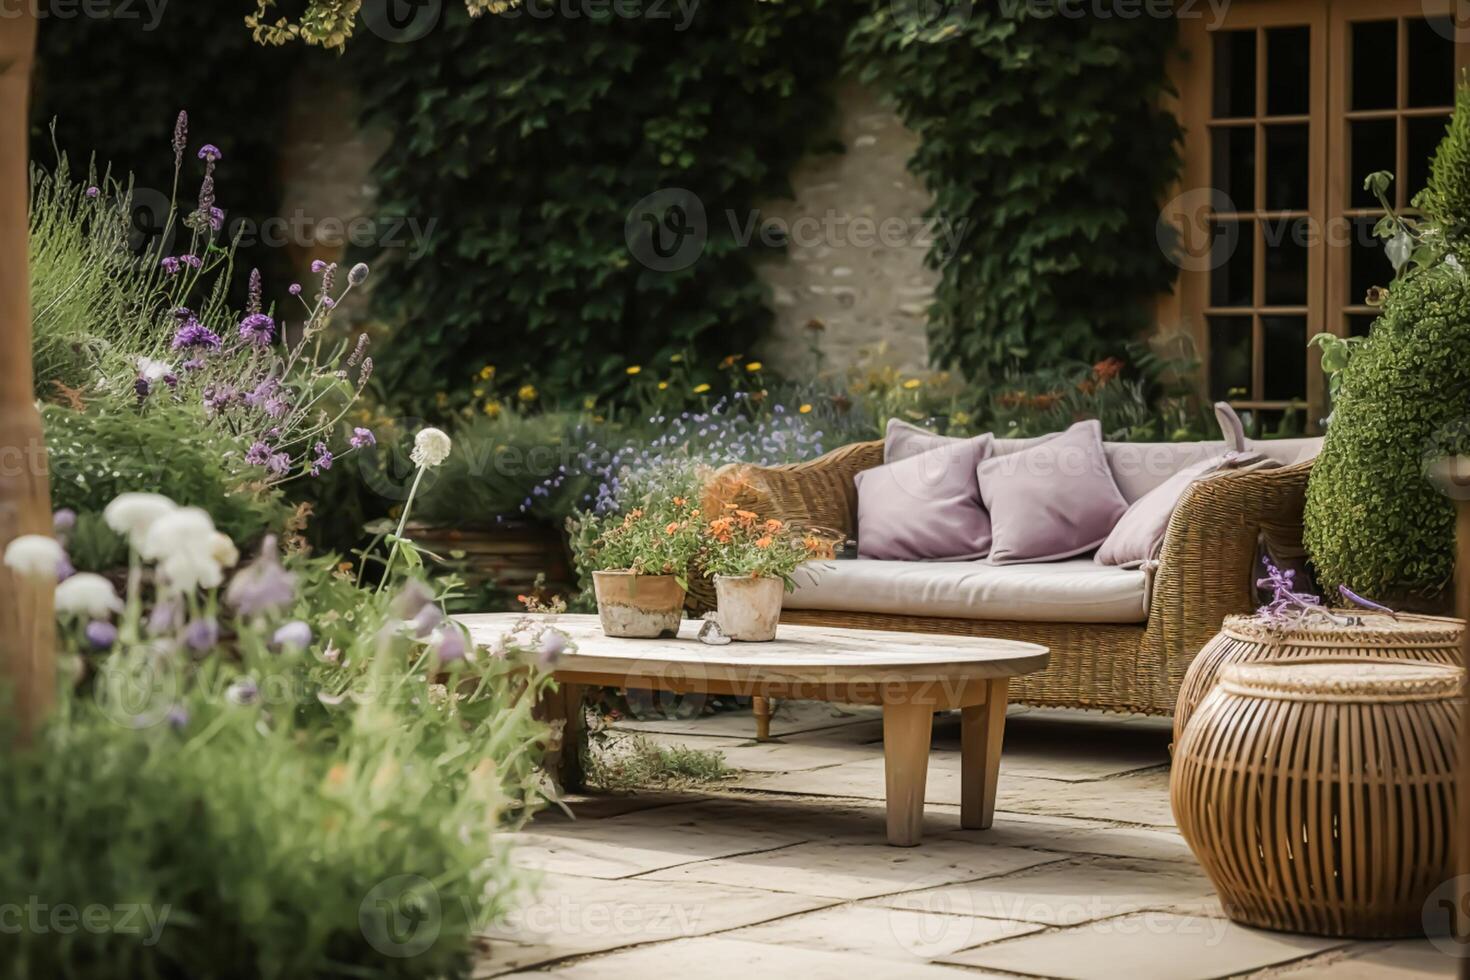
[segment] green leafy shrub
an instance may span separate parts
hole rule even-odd
[[[1443,234],[1450,248],[1429,266],[1407,265],[1388,290],[1379,319],[1340,372],[1334,409],[1322,453],[1312,470],[1306,498],[1305,543],[1322,584],[1331,591],[1341,584],[1358,593],[1431,608],[1444,606],[1453,569],[1454,512],[1452,502],[1429,482],[1426,466],[1442,455],[1470,450],[1465,406],[1470,387],[1470,284],[1464,251],[1455,252],[1453,229],[1470,217],[1470,211],[1452,213],[1449,207],[1468,207],[1464,162],[1470,155],[1470,87],[1461,87],[1450,133],[1435,154],[1429,186],[1421,198],[1435,203],[1435,217],[1421,231],[1427,240]]]

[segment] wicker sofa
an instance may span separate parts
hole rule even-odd
[[[1157,566],[1148,570],[1148,587],[1134,622],[1037,621],[1035,616],[1019,618],[919,615],[851,609],[800,609],[789,599],[782,622],[1021,639],[1048,645],[1053,655],[1048,670],[1012,681],[1011,698],[1015,703],[1171,715],[1187,666],[1203,645],[1218,631],[1225,616],[1250,611],[1256,603],[1252,588],[1263,543],[1278,557],[1301,555],[1301,525],[1306,482],[1321,440],[1251,441],[1245,448],[1262,453],[1271,463],[1220,472],[1191,484],[1171,518]],[[741,484],[744,505],[763,514],[854,535],[857,498],[854,475],[883,462],[883,441],[850,444],[808,462],[770,467],[737,464],[725,470]],[[756,704],[758,731],[768,732],[769,705]],[[1149,451],[1146,444],[1110,444]],[[1223,442],[1198,446],[1227,449]]]

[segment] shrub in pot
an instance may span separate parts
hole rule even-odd
[[[831,557],[831,542],[813,535],[802,535],[778,519],[761,519],[756,513],[726,504],[722,515],[710,520],[705,530],[706,544],[703,567],[714,579],[720,629],[733,640],[766,641],[774,640],[785,591],[794,587],[792,577],[797,567],[813,557]]]
[[[688,575],[700,546],[699,512],[686,496],[671,495],[651,498],[604,528],[586,553],[591,569],[599,614],[604,632],[611,636],[654,637],[677,635],[688,585]]]

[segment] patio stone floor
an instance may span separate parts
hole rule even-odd
[[[485,938],[476,977],[607,978],[627,975],[820,980],[992,977],[1167,980],[1244,976],[1300,979],[1453,977],[1456,962],[1427,941],[1361,942],[1282,934],[1236,926],[1224,917],[1216,896],[1174,826],[1168,799],[1168,721],[1016,707],[1008,720],[995,826],[985,832],[959,829],[959,716],[936,717],[923,843],[914,849],[884,844],[881,726],[876,710],[811,703],[783,704],[772,724],[775,742],[756,744],[748,712],[687,720],[625,721],[616,726],[662,744],[720,750],[736,777],[694,789],[572,797],[573,818],[548,810],[516,837],[516,861],[541,875],[537,894]]]

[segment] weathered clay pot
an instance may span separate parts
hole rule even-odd
[[[594,588],[602,627],[607,636],[651,638],[676,635],[680,625],[686,592],[673,575],[645,575],[626,570],[593,571]]]
[[[721,631],[733,640],[750,641],[774,641],[783,601],[784,583],[782,579],[773,577],[731,576],[716,575],[714,579],[718,606],[718,619]]]

